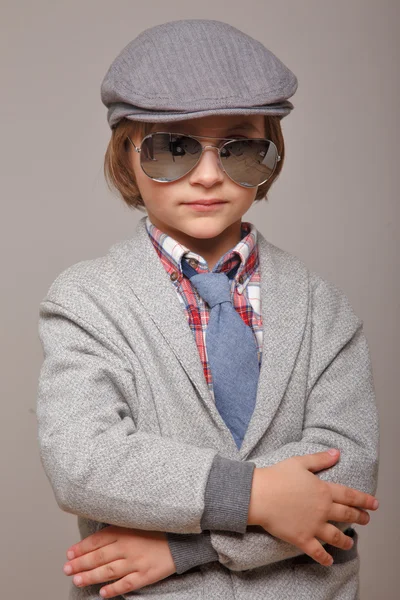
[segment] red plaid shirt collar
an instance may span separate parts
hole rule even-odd
[[[242,238],[235,247],[223,255],[214,267],[212,272],[227,272],[237,264],[239,258],[241,264],[235,276],[235,279],[238,290],[242,293],[244,288],[246,287],[258,265],[257,229],[251,222],[242,222],[241,226],[242,232]],[[175,279],[180,281],[183,276],[181,265],[181,261],[182,257],[195,259],[198,263],[196,270],[200,273],[209,271],[207,264],[203,257],[193,252],[167,234],[164,233],[151,222],[148,216],[146,222],[147,231],[152,242],[161,260],[164,267],[169,274],[176,273]]]

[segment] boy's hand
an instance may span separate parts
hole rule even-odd
[[[67,557],[71,558],[64,566],[64,573],[68,575],[75,575],[73,580],[77,588],[113,580],[119,580],[111,584],[104,586],[100,591],[101,597],[110,598],[127,593],[158,581],[176,572],[176,568],[171,555],[165,532],[149,531],[113,526],[107,526],[70,547],[67,552]],[[81,577],[81,582],[76,580],[76,576]]]
[[[313,474],[334,465],[339,457],[339,450],[334,453],[320,452],[303,456],[295,456],[280,462],[270,467],[256,468],[254,472],[248,516],[248,525],[260,525],[269,533],[300,548],[305,553],[322,565],[330,566],[333,560],[319,540],[343,549],[350,549],[353,544],[352,539],[328,521],[365,524],[369,522],[369,514],[363,509],[376,510],[375,497],[342,485],[322,480]]]

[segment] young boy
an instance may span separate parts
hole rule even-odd
[[[378,427],[369,351],[361,322],[342,291],[307,268],[300,259],[269,243],[252,224],[241,220],[254,201],[263,198],[283,166],[284,150],[280,121],[294,107],[288,100],[298,87],[296,77],[264,46],[228,24],[210,20],[183,20],[163,24],[140,33],[116,58],[103,81],[102,95],[113,136],[106,155],[106,174],[129,205],[147,210],[131,238],[114,244],[104,256],[72,265],[57,277],[40,306],[39,330],[44,352],[38,394],[39,439],[42,461],[61,509],[77,515],[82,541],[69,549],[65,573],[75,575],[70,598],[123,597],[253,599],[352,599],[359,598],[357,532],[348,524],[369,522],[368,510],[377,509]]]

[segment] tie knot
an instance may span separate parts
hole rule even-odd
[[[207,303],[211,308],[218,304],[225,302],[231,303],[231,281],[225,273],[219,272],[217,273],[206,273],[193,275],[190,279],[192,283],[200,295]]]

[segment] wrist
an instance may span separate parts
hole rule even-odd
[[[267,523],[271,505],[271,494],[273,479],[273,469],[269,467],[254,468],[248,515],[248,525],[255,525],[260,526],[266,529],[266,523]]]
[[[266,468],[255,468],[254,470],[251,489],[249,506],[248,515],[248,525],[261,525],[262,517],[261,519],[260,509],[263,505],[261,495],[262,490],[261,486],[261,482],[262,472]]]

